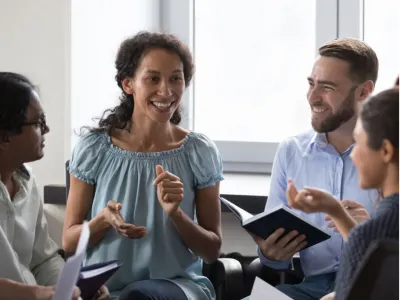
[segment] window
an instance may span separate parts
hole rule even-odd
[[[306,79],[310,72],[319,46],[324,42],[336,37],[336,1],[327,1],[322,4],[314,0],[305,1],[289,0],[273,1],[269,0],[236,1],[226,0],[196,0],[194,4],[194,52],[196,67],[193,98],[194,102],[194,130],[204,133],[215,140],[223,158],[226,171],[269,172],[278,143],[289,136],[310,128],[310,112],[306,97],[308,85]],[[320,17],[330,13],[333,15],[326,18]]]
[[[379,61],[379,72],[378,79],[375,90],[376,93],[390,87],[394,84],[395,79],[399,74],[399,55],[400,51],[399,44],[399,29],[400,25],[399,18],[399,0],[390,0],[383,2],[376,0],[364,0],[364,31],[363,29],[364,40],[376,51]]]
[[[71,62],[72,125],[74,130],[83,125],[90,125],[91,118],[100,116],[103,110],[116,104],[120,92],[114,80],[114,59],[119,44],[126,36],[134,34],[140,30],[162,30],[176,35],[189,46],[194,55],[196,68],[193,84],[183,96],[183,126],[206,134],[215,141],[222,155],[225,171],[266,173],[270,171],[278,143],[289,136],[310,128],[310,113],[306,98],[307,84],[306,78],[310,73],[318,48],[327,41],[339,37],[350,36],[365,39],[376,51],[381,64],[376,92],[392,85],[398,73],[399,33],[398,0],[387,0],[383,6],[378,0],[309,0],[305,1],[293,0],[149,0],[87,1],[71,0],[72,39]]]
[[[124,39],[142,30],[160,30],[159,4],[158,0],[139,1],[127,0],[110,1],[102,0],[71,0],[71,117],[72,131],[71,136],[72,140],[71,145],[73,149],[77,139],[75,133],[83,126],[88,126],[96,125],[90,120],[100,117],[105,109],[111,108],[118,104],[120,90],[115,81],[114,77],[116,73],[114,63],[118,48]]]
[[[185,94],[183,100],[184,115],[182,126],[205,133],[215,140],[223,158],[225,171],[266,172],[270,171],[278,143],[287,136],[309,127],[309,113],[305,95],[307,87],[306,78],[310,71],[318,46],[336,36],[336,0],[315,1],[311,0],[301,3],[296,0],[273,1],[269,0],[234,1],[224,0],[213,2],[209,0],[153,0],[143,1],[121,0],[117,2],[89,0],[85,1],[71,0],[71,110],[73,131],[84,125],[91,125],[90,120],[116,104],[120,92],[114,81],[114,59],[119,44],[127,36],[142,30],[163,30],[174,34],[189,45],[195,56],[197,70],[192,87]],[[71,144],[73,148],[77,137],[73,135]],[[244,53],[252,53],[244,57],[240,55]],[[282,123],[282,114],[285,119]]]
[[[306,79],[310,72],[316,56],[316,6],[315,1],[282,0],[278,1],[258,0],[249,1],[213,0],[195,1],[195,22],[194,45],[196,68],[194,92],[195,105],[194,129],[204,133],[215,140],[224,141],[257,142],[280,142],[287,137],[310,127],[310,114],[305,95],[308,87]]]

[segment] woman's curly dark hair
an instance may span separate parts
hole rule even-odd
[[[21,133],[22,127],[26,119],[26,111],[32,98],[32,92],[36,87],[23,75],[11,72],[0,72],[0,142],[7,141],[11,135],[17,134]]]
[[[98,128],[91,129],[91,131],[109,131],[114,128],[121,129],[125,129],[130,122],[132,117],[134,106],[134,102],[133,95],[127,93],[123,90],[122,83],[123,80],[134,76],[144,56],[152,49],[164,49],[174,53],[179,56],[182,62],[186,88],[190,84],[194,71],[193,59],[188,47],[173,35],[162,33],[154,33],[143,31],[122,42],[117,54],[115,64],[117,71],[115,78],[122,92],[119,105],[111,109],[106,110],[103,114],[98,123]],[[177,125],[181,122],[180,108],[178,108],[171,117],[170,122]]]

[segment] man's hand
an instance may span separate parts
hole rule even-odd
[[[292,231],[285,235],[285,229],[281,228],[272,233],[266,240],[252,234],[251,235],[256,244],[258,245],[262,253],[267,259],[277,261],[283,261],[293,258],[294,254],[298,252],[305,247],[307,243],[304,235],[299,235],[297,231]]]
[[[340,201],[340,203],[347,211],[352,218],[359,224],[360,224],[372,218],[371,217],[365,207],[361,204],[357,202],[349,200],[342,200],[344,201]],[[339,232],[337,228],[335,223],[333,222],[331,217],[327,216],[324,219],[331,222],[328,225],[328,227],[333,228],[335,232]]]

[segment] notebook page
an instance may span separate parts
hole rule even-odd
[[[256,277],[252,290],[250,297],[250,300],[266,300],[270,299],[277,300],[293,300],[293,299],[289,297],[274,287],[270,285],[262,280],[260,278]]]
[[[55,294],[52,300],[70,300],[73,294],[73,290],[76,285],[79,275],[82,263],[86,253],[87,246],[89,241],[90,233],[89,227],[87,222],[83,222],[82,229],[80,236],[76,252],[74,255],[67,260],[62,270],[57,282]]]
[[[83,279],[84,278],[89,278],[94,277],[107,272],[108,271],[116,268],[117,266],[118,268],[118,262],[117,264],[116,262],[96,269],[91,270],[83,271],[80,273]]]

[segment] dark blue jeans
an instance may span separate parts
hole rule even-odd
[[[329,273],[331,274],[326,274],[308,277],[304,281],[299,284],[283,284],[275,287],[289,297],[295,300],[318,300],[324,296],[330,293],[334,290],[336,273]],[[245,300],[251,299],[249,297],[242,299]],[[274,300],[272,299],[266,299],[267,300]]]
[[[175,284],[169,281],[165,280],[144,280],[129,284],[121,293],[118,300],[188,300],[182,289]]]

